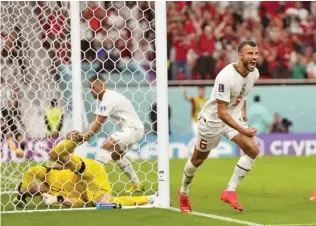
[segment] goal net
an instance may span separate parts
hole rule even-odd
[[[100,132],[87,143],[83,144],[76,149],[75,154],[95,160],[102,161],[109,177],[113,197],[123,196],[144,196],[156,194],[158,190],[163,192],[164,199],[169,201],[168,184],[168,160],[162,163],[161,159],[168,157],[168,141],[167,120],[156,114],[168,108],[159,103],[167,102],[166,92],[158,92],[166,86],[166,82],[159,83],[156,71],[156,37],[155,2],[113,2],[83,1],[79,3],[56,1],[7,1],[1,3],[1,146],[1,212],[61,210],[65,206],[57,205],[48,206],[43,203],[40,195],[30,194],[25,205],[16,205],[15,200],[18,195],[18,187],[24,175],[31,167],[42,165],[55,168],[58,164],[50,159],[49,152],[56,144],[64,139],[68,131],[75,129],[86,131],[93,118],[96,104],[90,92],[88,81],[94,75],[102,75],[106,80],[106,87],[124,95],[131,101],[145,127],[145,135],[141,140],[130,147],[126,155],[131,162],[144,188],[141,192],[125,192],[133,184],[120,168],[107,156],[101,147],[103,142],[120,127],[109,119],[102,127]],[[156,146],[167,147],[162,157]],[[157,127],[166,133],[163,138],[157,131]],[[42,182],[38,175],[34,175],[34,181]],[[46,186],[51,186],[45,177]],[[85,208],[92,207],[87,202]],[[159,43],[161,48],[165,43]]]

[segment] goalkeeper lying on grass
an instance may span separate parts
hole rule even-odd
[[[19,195],[14,200],[15,205],[22,207],[26,204],[26,197],[29,196],[42,195],[42,201],[47,205],[61,205],[75,207],[82,207],[88,204],[92,204],[94,207],[97,203],[101,204],[116,203],[125,206],[141,205],[154,202],[155,195],[147,196],[124,196],[115,198],[111,196],[112,189],[104,166],[100,163],[94,160],[77,156],[73,154],[74,151],[78,144],[71,140],[65,140],[60,142],[57,146],[50,151],[50,156],[52,160],[61,165],[60,168],[49,168],[42,166],[35,166],[30,168],[24,175],[21,183],[18,188]]]

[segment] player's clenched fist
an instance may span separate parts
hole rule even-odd
[[[242,132],[242,134],[248,137],[254,137],[256,135],[257,131],[257,129],[255,128],[244,128]]]

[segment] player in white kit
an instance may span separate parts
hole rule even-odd
[[[115,161],[125,174],[126,174],[134,184],[125,192],[144,191],[144,187],[141,183],[130,161],[126,158],[125,153],[131,145],[140,140],[144,135],[144,127],[142,122],[139,118],[132,104],[126,97],[119,93],[105,88],[105,80],[102,76],[94,75],[89,81],[89,83],[93,97],[98,100],[94,119],[90,126],[89,131],[84,134],[84,140],[88,140],[97,133],[106,119],[110,118],[118,124],[120,128],[120,130],[113,133],[109,138],[102,146],[104,150],[111,152],[111,158]]]
[[[250,171],[259,152],[258,147],[253,137],[256,135],[256,128],[247,128],[246,103],[246,97],[259,77],[259,73],[255,66],[259,56],[258,48],[255,42],[247,40],[240,43],[238,47],[239,60],[235,63],[229,64],[217,75],[210,99],[207,101],[199,115],[198,128],[198,134],[194,152],[191,158],[189,158],[184,168],[182,185],[178,193],[180,200],[180,208],[182,212],[188,213],[192,211],[191,205],[189,199],[189,188],[197,168],[201,165],[208,156],[211,150],[217,147],[220,141],[221,136],[223,135],[237,144],[245,153],[238,161],[227,187],[221,195],[221,199],[235,209],[242,211],[243,207],[239,204],[235,190],[240,181]]]

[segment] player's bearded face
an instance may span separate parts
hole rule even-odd
[[[252,70],[253,72],[256,66],[256,62],[251,60],[243,60],[243,65],[244,63],[245,68],[247,68],[247,70],[252,72]]]
[[[251,72],[255,70],[259,55],[258,51],[258,47],[245,46],[243,50],[242,57],[242,61],[246,69]]]

